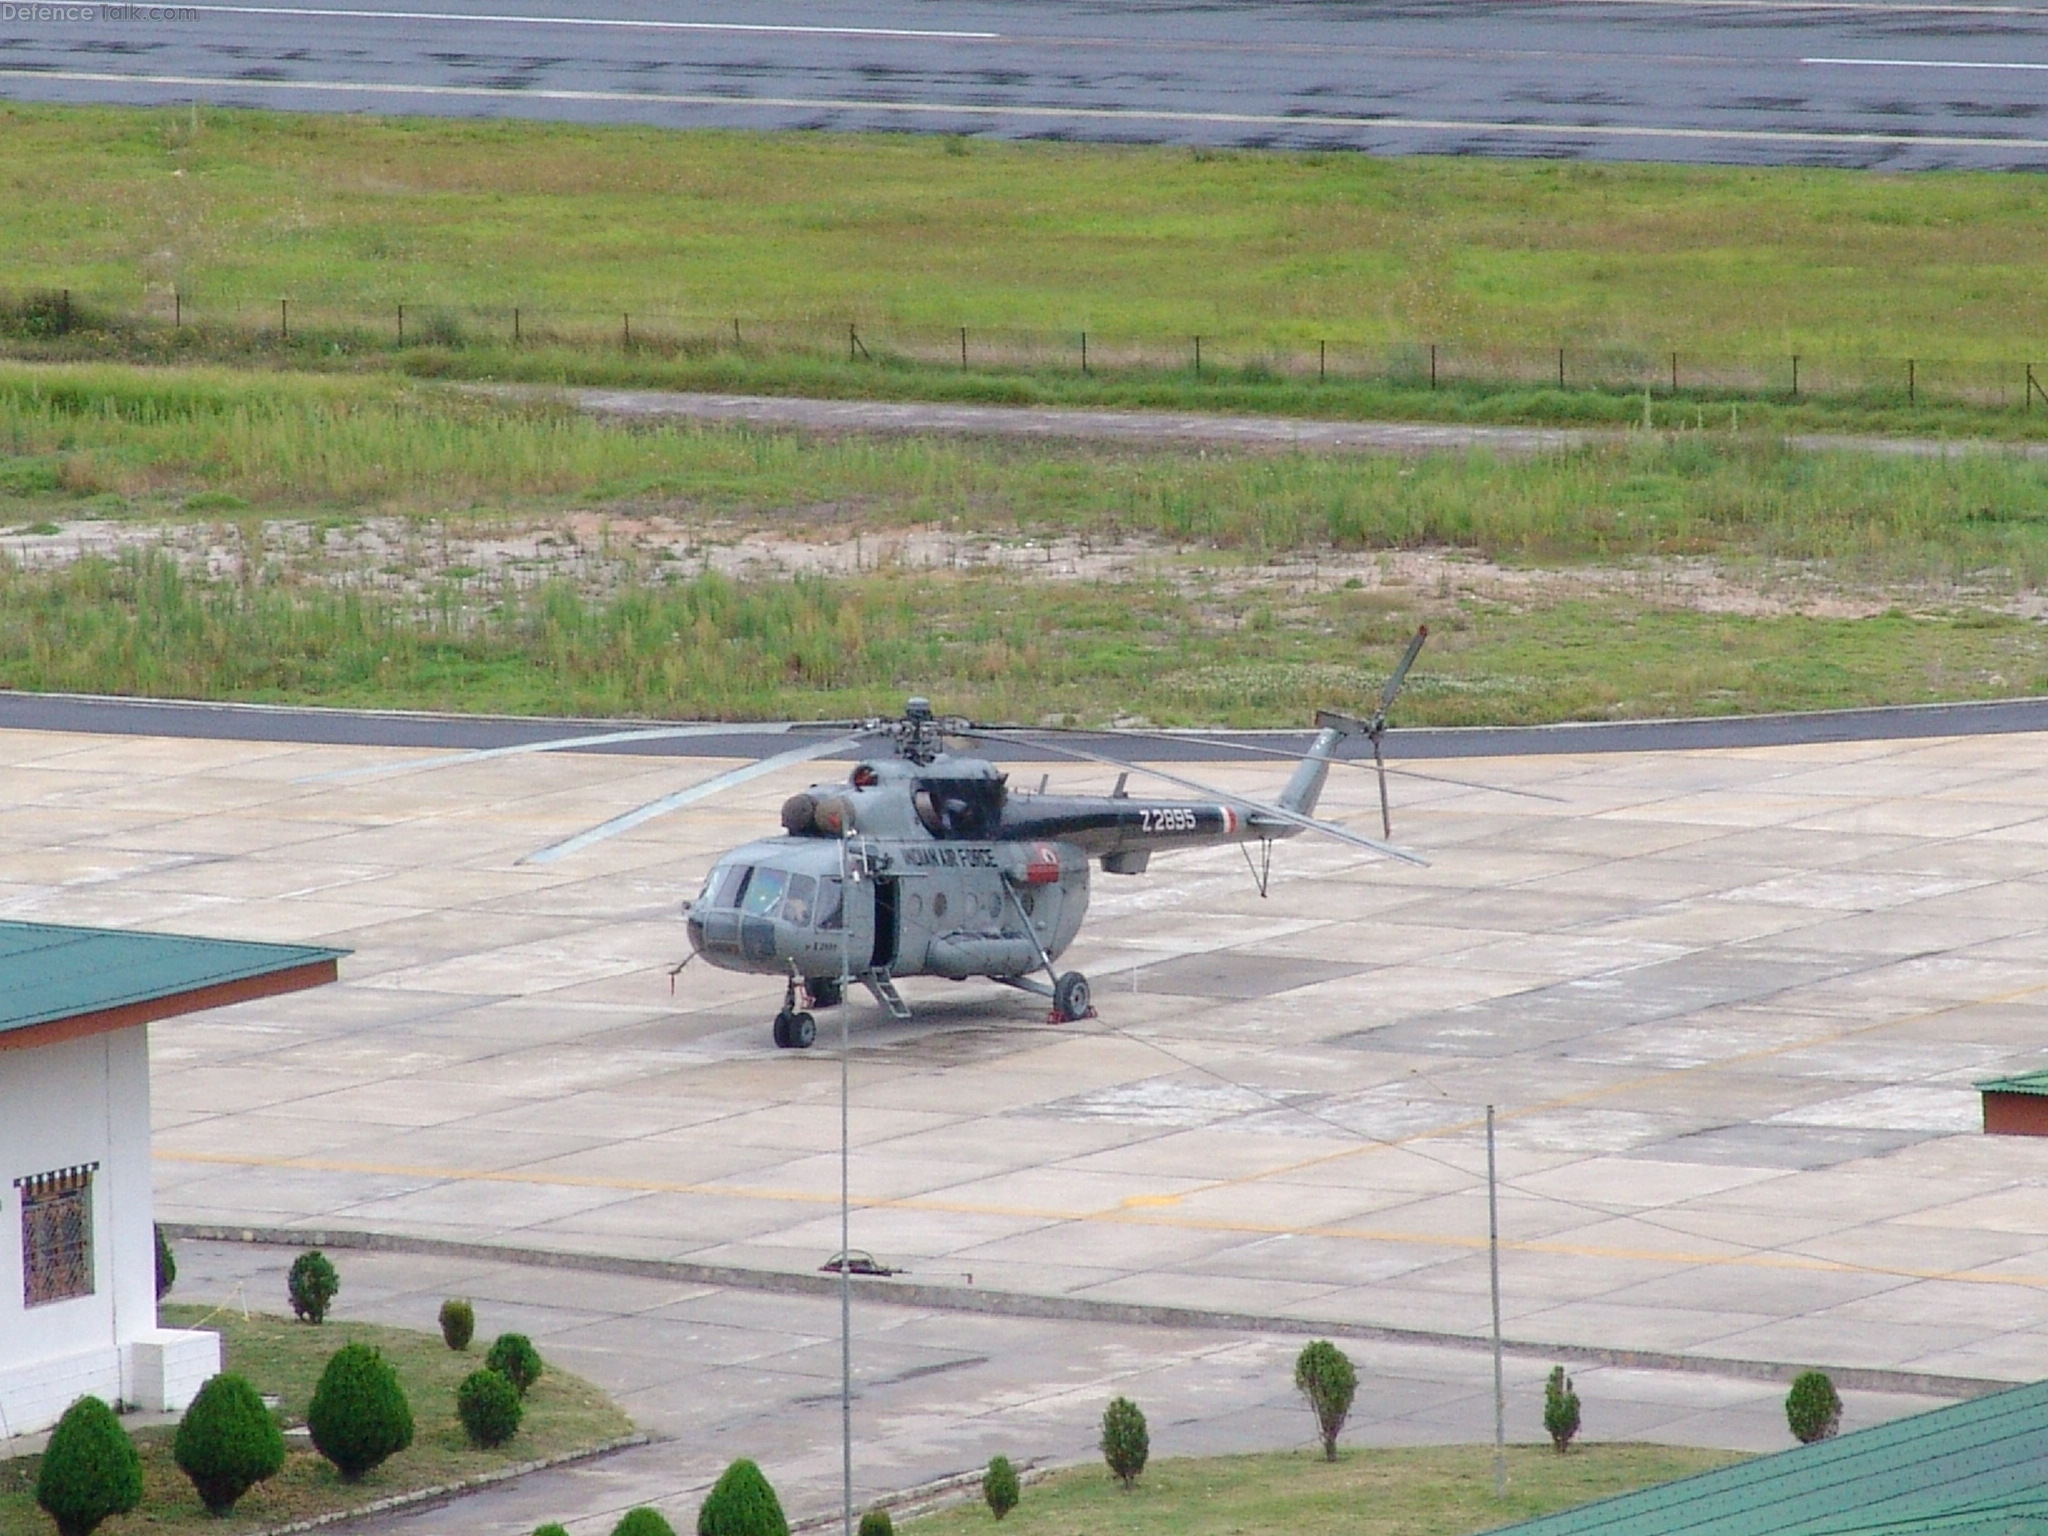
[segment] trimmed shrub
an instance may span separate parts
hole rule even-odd
[[[1119,1396],[1108,1405],[1104,1414],[1100,1445],[1106,1464],[1127,1490],[1133,1486],[1149,1457],[1149,1437],[1144,1415],[1134,1402]]]
[[[1843,1404],[1831,1380],[1825,1373],[1812,1370],[1801,1373],[1793,1383],[1785,1403],[1788,1425],[1795,1437],[1803,1444],[1812,1444],[1832,1437],[1838,1432]]]
[[[1316,1418],[1326,1460],[1335,1462],[1337,1454],[1337,1441],[1354,1400],[1357,1383],[1355,1369],[1346,1355],[1331,1342],[1318,1340],[1310,1343],[1298,1354],[1294,1374],[1294,1384],[1307,1400]]]
[[[499,1336],[490,1347],[485,1360],[486,1368],[506,1377],[522,1397],[543,1374],[543,1364],[540,1356],[528,1337],[521,1334],[508,1333]]]
[[[155,1252],[155,1294],[158,1301],[162,1300],[174,1286],[176,1275],[175,1256],[160,1224],[154,1226]]]
[[[675,1536],[674,1529],[658,1511],[650,1507],[640,1507],[629,1511],[615,1526],[611,1536]]]
[[[449,1298],[442,1303],[438,1316],[440,1331],[448,1348],[457,1352],[465,1351],[474,1336],[475,1318],[473,1305],[467,1299]]]
[[[548,1522],[535,1529],[533,1536],[569,1536],[567,1528],[558,1522]]]
[[[1013,1467],[1006,1456],[998,1455],[991,1459],[982,1481],[983,1498],[998,1523],[1018,1504],[1020,1497],[1019,1480]]]
[[[210,1514],[225,1517],[249,1488],[275,1475],[284,1465],[286,1450],[281,1430],[251,1383],[240,1375],[222,1373],[205,1382],[178,1424],[173,1447],[174,1460],[192,1483]]]
[[[740,1459],[731,1463],[702,1503],[697,1518],[697,1536],[788,1536],[789,1528],[777,1496],[758,1466],[752,1460]]]
[[[864,1513],[858,1528],[858,1536],[894,1536],[893,1520],[888,1509],[876,1505]]]
[[[314,1447],[336,1467],[343,1480],[352,1482],[411,1444],[414,1426],[409,1406],[394,1371],[376,1349],[352,1342],[330,1357],[309,1404],[307,1422]]]
[[[294,1261],[288,1277],[288,1296],[295,1315],[302,1321],[317,1325],[322,1322],[340,1286],[338,1274],[330,1261],[318,1250],[307,1250]]]
[[[459,1384],[456,1395],[458,1416],[471,1442],[481,1448],[493,1448],[512,1438],[519,1428],[523,1411],[519,1392],[512,1382],[500,1372],[486,1368],[472,1373]]]
[[[1579,1431],[1581,1416],[1580,1401],[1563,1367],[1556,1366],[1546,1382],[1543,1423],[1559,1455],[1565,1454],[1571,1441]]]
[[[105,1402],[88,1394],[73,1403],[59,1421],[42,1456],[36,1487],[36,1502],[55,1520],[60,1536],[87,1536],[106,1518],[133,1510],[142,1501],[143,1485],[140,1457],[131,1439]]]

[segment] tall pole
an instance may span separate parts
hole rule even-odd
[[[1504,1498],[1506,1493],[1505,1435],[1505,1404],[1500,1292],[1499,1237],[1495,1135],[1495,1107],[1489,1103],[1486,1114],[1487,1183],[1494,1390],[1495,1487],[1497,1497]]]
[[[841,839],[840,1015],[841,1099],[841,1217],[840,1282],[842,1349],[843,1536],[853,1536],[853,1474],[851,1396],[850,1268],[850,1095],[849,1004],[847,993],[851,983],[847,933],[851,915],[851,883],[845,837]]]

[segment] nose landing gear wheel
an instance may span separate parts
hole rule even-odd
[[[1091,1004],[1091,990],[1088,980],[1080,972],[1069,972],[1058,977],[1054,985],[1053,1021],[1063,1023],[1082,1021],[1096,1016]]]
[[[816,1023],[811,1013],[783,1010],[776,1015],[773,1026],[774,1045],[782,1049],[809,1049],[814,1045],[816,1038]]]

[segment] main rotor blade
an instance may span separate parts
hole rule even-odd
[[[875,732],[864,730],[795,748],[717,775],[632,810],[520,859],[519,864],[548,864],[659,817],[778,770],[832,754],[863,743]]]
[[[511,756],[574,750],[619,743],[727,735],[743,732],[785,734],[794,727],[794,722],[772,722],[757,726],[725,724],[638,728],[446,753],[431,757],[321,773],[296,779],[297,784],[367,780]],[[824,722],[829,727],[844,722]]]
[[[1358,846],[1416,866],[1426,867],[1427,861],[1415,854],[1384,841],[1372,839],[1337,824],[1319,820],[1154,767],[1079,748],[1050,743],[1032,733],[1019,732],[1019,736],[1030,736],[1035,744],[1078,759],[1143,773],[1186,789],[1232,803],[1256,814]],[[984,728],[955,732],[989,739],[1012,739],[1005,734]]]
[[[1297,762],[1303,757],[1302,752],[1212,736],[1193,731],[1147,730],[1125,727],[1086,728],[1070,727],[1018,727],[1012,729],[1035,739],[1044,735],[1069,734],[1149,740],[1181,745],[1193,743],[1217,746],[1231,753],[1250,754]],[[1564,797],[1498,785],[1483,784],[1383,763],[1379,765],[1386,774],[1480,791],[1564,804]],[[1369,766],[1363,759],[1336,757],[1329,759],[1332,766],[1343,766],[1366,772]],[[970,730],[949,728],[955,734],[971,734]]]
[[[1381,748],[1381,737],[1374,734],[1372,741],[1384,835],[1391,840],[1391,828],[1390,805],[1386,769]]]

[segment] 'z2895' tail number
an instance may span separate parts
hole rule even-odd
[[[1196,834],[1222,832],[1227,834],[1235,832],[1237,820],[1235,813],[1227,807],[1169,807],[1138,807],[1140,833],[1148,835]]]

